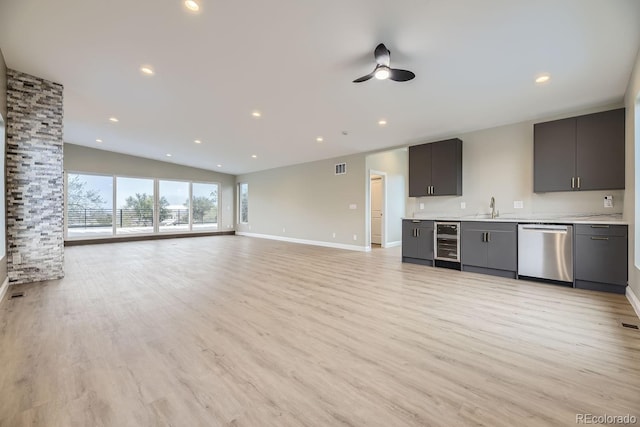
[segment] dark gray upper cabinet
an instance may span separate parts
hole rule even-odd
[[[580,179],[579,190],[596,190],[625,189],[625,108],[610,111],[578,117],[576,129],[577,134],[576,163],[576,174]]]
[[[409,147],[409,196],[414,197],[447,195],[462,195],[462,141],[458,139],[447,140]]]
[[[623,189],[625,185],[624,178],[625,161],[624,157],[625,145],[624,136],[625,128],[625,109],[619,109],[543,123],[534,124],[534,192]]]
[[[514,272],[517,271],[517,224],[513,223],[504,223],[470,222],[464,221],[461,225],[461,261],[463,266],[470,266],[494,270],[501,270]]]

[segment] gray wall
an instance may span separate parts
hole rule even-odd
[[[366,167],[367,173],[371,171],[386,172],[386,212],[383,213],[386,218],[387,230],[386,243],[402,242],[402,227],[401,220],[405,215],[405,205],[408,193],[408,150],[403,148],[393,150],[371,154],[366,157]],[[370,193],[370,181],[367,181],[367,190],[366,188],[367,200]],[[370,230],[367,228],[367,244],[370,244]],[[370,224],[370,213],[367,209],[367,224]]]
[[[220,231],[232,230],[234,226],[235,213],[234,204],[235,177],[231,175],[185,166],[102,150],[72,144],[64,143],[64,171],[69,172],[84,172],[100,174],[136,177],[148,177],[164,179],[187,180],[209,182],[216,182],[220,184],[220,211],[219,226]]]
[[[6,168],[7,240],[8,244],[7,263],[9,282],[15,284],[57,279],[63,277],[64,242],[63,237],[63,174],[62,167],[63,103],[63,89],[62,85],[9,69],[7,73],[7,159]]]
[[[0,191],[2,195],[0,199],[0,227],[2,227],[2,237],[0,241],[1,248],[0,253],[0,286],[7,277],[6,242],[5,193],[5,173],[6,151],[6,128],[7,106],[7,78],[5,61],[1,49],[0,51],[0,113],[2,125],[0,127],[0,149],[2,153],[0,180]]]
[[[636,126],[640,121],[640,53],[639,51],[625,96],[626,116],[626,183],[624,217],[629,223],[629,246],[628,250],[629,260],[629,285],[636,296],[640,299],[640,263],[635,260],[640,242],[637,235],[637,225],[640,221],[640,199],[636,195],[636,189],[640,188],[640,173],[637,169],[640,162],[640,150],[636,150],[640,143],[640,127]]]
[[[537,194],[533,193],[533,122],[523,122],[453,136],[463,140],[463,196],[408,198],[407,215],[423,215],[432,214],[462,216],[490,213],[489,203],[492,196],[496,197],[496,206],[501,214],[590,213],[622,213],[625,196],[625,190],[546,193]],[[554,116],[538,122],[617,108],[623,105],[611,105],[606,107],[574,112],[561,116]],[[603,205],[604,195],[614,195],[614,208],[605,209]],[[513,209],[513,201],[524,201],[524,209]],[[461,202],[466,202],[466,209],[461,209]],[[420,203],[424,203],[424,209],[420,209]]]
[[[238,176],[236,182],[247,182],[249,186],[249,224],[237,224],[237,231],[294,239],[299,239],[341,245],[357,246],[362,248],[366,247],[365,224],[365,195],[368,176],[365,170],[365,155],[361,154],[279,168]],[[334,164],[347,162],[347,175],[334,175]],[[350,204],[355,204],[357,209],[350,209]]]

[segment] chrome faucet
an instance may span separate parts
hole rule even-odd
[[[495,210],[495,199],[492,195],[490,202],[491,214],[491,218],[493,219],[499,216],[499,212]]]

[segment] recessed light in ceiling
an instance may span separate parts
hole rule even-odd
[[[223,166],[220,164],[218,164],[217,167],[220,168]]]
[[[384,119],[382,119],[378,121],[378,124],[381,126],[385,126],[387,125],[387,121]]]
[[[550,75],[547,73],[545,73],[540,75],[535,79],[535,83],[539,84],[543,84],[549,82],[550,80]]]
[[[257,155],[254,154],[250,157],[254,158],[257,158]]]
[[[168,157],[172,157],[172,154],[168,153],[165,155]]]
[[[198,139],[194,140],[194,143],[199,144],[203,143],[202,142],[201,140],[196,140]]]
[[[96,139],[97,144],[98,143],[102,143],[104,141],[101,139]]]
[[[184,5],[189,11],[193,12],[197,12],[200,10],[200,6],[197,0],[186,0],[184,1]]]
[[[151,66],[147,65],[144,65],[140,67],[140,70],[143,75],[149,76],[153,76],[155,73],[155,72]]]
[[[317,137],[316,140],[316,142],[320,143],[323,142],[323,137]]]
[[[261,117],[261,112],[256,110],[257,111],[253,111],[252,114],[253,117],[257,118]]]
[[[114,123],[115,123],[119,122],[119,119],[115,117],[110,117],[109,120],[110,121]]]

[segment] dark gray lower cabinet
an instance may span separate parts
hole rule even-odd
[[[434,254],[433,245],[433,241],[434,221],[412,220],[403,220],[402,251],[402,258],[403,262],[409,262],[427,265],[433,265]]]
[[[619,293],[624,293],[626,288],[628,275],[627,270],[627,226],[621,225],[575,224],[575,287],[577,288]]]
[[[517,273],[517,223],[466,222],[461,223],[461,262],[463,271],[475,272],[515,278]]]

